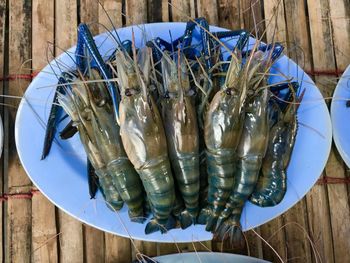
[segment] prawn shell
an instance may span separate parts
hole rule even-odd
[[[255,189],[250,199],[252,203],[262,207],[275,206],[281,202],[287,190],[286,178],[286,170],[288,166],[296,137],[297,125],[296,117],[291,123],[285,123],[282,118],[271,129],[267,153],[263,161],[261,173]]]
[[[199,147],[197,119],[194,105],[190,97],[184,97],[182,101],[177,98],[163,99],[162,104],[162,115],[167,139],[169,156],[177,184],[185,203],[186,208],[193,217],[197,217],[198,209],[199,183],[199,160],[198,151]]]
[[[159,224],[165,225],[171,213],[174,204],[175,198],[174,182],[168,157],[166,137],[159,112],[152,98],[147,96],[147,101],[141,93],[130,96],[123,96],[120,106],[120,132],[125,151],[129,159],[139,174],[151,205],[152,211],[155,218]],[[156,222],[152,221],[152,232],[160,229],[155,227]],[[148,231],[146,226],[146,232]]]
[[[218,221],[216,227],[220,232],[220,226],[229,216],[238,225],[244,204],[253,191],[257,181],[262,162],[262,158],[266,155],[269,128],[268,111],[268,92],[266,89],[259,92],[255,97],[251,99],[246,107],[246,111],[242,135],[237,150],[236,170],[234,176],[234,182],[231,194],[225,208]]]
[[[206,229],[210,230],[213,223],[224,208],[231,191],[233,184],[233,177],[235,169],[234,163],[236,150],[242,130],[243,116],[239,102],[239,97],[235,90],[228,92],[228,90],[220,90],[215,95],[211,103],[205,119],[204,137],[207,150],[207,170],[209,177],[208,201],[210,210]]]

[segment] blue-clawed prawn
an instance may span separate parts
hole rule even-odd
[[[271,129],[268,144],[268,148],[267,153],[263,161],[262,167],[259,179],[253,193],[250,198],[250,201],[255,204],[263,207],[274,206],[281,202],[287,190],[286,177],[286,172],[294,145],[297,132],[297,117],[296,113],[299,105],[296,105],[295,94],[292,90],[291,94],[292,102],[284,110],[277,107],[276,122]],[[298,99],[299,104],[301,101],[303,96],[303,92]]]
[[[187,209],[180,214],[180,224],[183,229],[196,222],[198,211],[199,183],[199,143],[196,111],[193,98],[189,95],[190,91],[189,78],[187,72],[187,67],[183,57],[179,55],[177,61],[172,59],[167,53],[164,53],[161,61],[164,84],[164,88],[167,92],[162,97],[161,102],[162,114],[167,140],[170,159],[177,185]]]
[[[71,88],[66,88],[64,93],[58,93],[58,101],[65,111],[71,118],[74,126],[76,126],[79,132],[79,135],[89,160],[94,168],[99,180],[99,184],[103,195],[106,201],[107,205],[111,206],[114,210],[118,210],[123,206],[123,202],[119,193],[113,182],[111,175],[107,173],[106,165],[102,159],[97,148],[92,126],[91,119],[93,117],[91,108],[89,106],[88,100],[86,95],[85,88],[81,83],[81,81],[74,81]]]
[[[245,115],[242,135],[237,150],[237,155],[236,168],[234,176],[234,184],[228,201],[223,212],[221,214],[215,228],[215,238],[221,240],[228,238],[234,243],[237,244],[243,240],[241,235],[240,220],[243,206],[253,191],[257,182],[263,158],[266,154],[269,131],[269,113],[268,109],[270,96],[269,90],[266,88],[267,84],[267,80],[265,75],[271,66],[274,59],[280,55],[283,49],[280,49],[278,45],[276,48],[271,50],[271,52],[253,51],[249,57],[249,61],[245,66],[243,78],[249,94],[245,106]]]
[[[172,219],[171,214],[175,199],[174,183],[168,156],[168,152],[166,139],[161,117],[158,108],[148,90],[150,69],[150,50],[147,48],[140,49],[137,55],[134,47],[133,50],[133,60],[122,52],[117,51],[116,56],[116,64],[121,96],[122,98],[120,103],[119,112],[120,131],[123,144],[128,157],[131,162],[140,176],[150,203],[154,218],[146,225],[145,232],[147,234],[157,231],[165,232],[168,229],[175,227],[175,220]]]
[[[209,184],[208,195],[208,207],[202,210],[199,217],[199,221],[206,223],[206,229],[211,230],[224,207],[232,189],[233,183],[233,177],[235,169],[236,150],[241,136],[244,118],[244,104],[246,96],[246,87],[240,85],[241,58],[233,53],[226,76],[225,82],[222,88],[214,95],[204,119],[204,135],[206,147],[207,159],[208,180]]]

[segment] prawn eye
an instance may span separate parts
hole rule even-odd
[[[140,93],[140,89],[138,88],[129,88],[125,90],[125,96],[128,96],[129,97],[133,95],[138,94]]]
[[[125,96],[129,96],[128,97],[132,96],[132,93],[130,89],[126,89],[125,92]]]
[[[104,99],[102,99],[98,101],[97,106],[101,107],[105,105],[106,104],[106,100]]]
[[[227,88],[229,89],[225,89],[227,90],[225,91],[227,95],[232,95],[233,93],[233,89],[231,88]]]

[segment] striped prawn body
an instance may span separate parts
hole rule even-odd
[[[156,104],[153,99],[148,93],[147,80],[149,73],[149,67],[150,59],[148,49],[141,49],[137,56],[139,64],[135,66],[135,62],[128,59],[120,52],[116,55],[118,60],[117,67],[118,75],[121,80],[120,84],[122,99],[120,103],[119,110],[120,133],[126,154],[140,176],[148,198],[154,218],[146,225],[145,232],[147,234],[157,231],[165,232],[168,229],[175,227],[175,221],[171,219],[171,214],[175,199],[174,183],[169,159],[166,139],[161,117]],[[141,73],[138,67],[143,70]]]
[[[133,166],[127,157],[123,146],[119,132],[120,129],[115,120],[112,104],[109,97],[108,91],[101,82],[90,87],[87,91],[90,96],[91,107],[96,118],[91,118],[92,125],[97,147],[102,158],[106,165],[106,170],[109,175],[110,176],[122,199],[128,205],[130,220],[137,222],[144,222],[143,201],[143,190],[141,181]],[[94,79],[99,79],[99,75],[95,72]]]
[[[169,156],[177,186],[185,204],[186,210],[181,213],[179,217],[181,227],[186,228],[193,223],[195,223],[198,212],[199,182],[199,143],[196,111],[192,97],[188,95],[190,86],[186,66],[181,55],[178,59],[177,63],[166,53],[164,53],[161,61],[164,84],[164,88],[167,94],[162,96],[161,102],[162,114],[168,146]]]
[[[245,87],[240,88],[238,77],[241,69],[241,62],[236,56],[232,56],[229,68],[226,77],[224,87],[219,90],[214,96],[205,115],[204,122],[204,136],[207,156],[206,160],[207,164],[208,180],[209,185],[208,190],[208,206],[202,210],[199,217],[199,221],[206,224],[206,230],[211,230],[215,224],[221,212],[225,207],[226,202],[231,192],[234,178],[236,151],[242,131],[243,118],[244,116],[242,106],[245,99]]]
[[[97,147],[92,125],[92,119],[94,116],[86,96],[85,88],[78,80],[77,84],[72,83],[72,89],[67,88],[64,93],[59,93],[58,98],[59,103],[64,109],[77,127],[83,146],[90,162],[94,168],[99,179],[99,183],[103,195],[108,206],[115,210],[119,210],[123,206],[123,202],[117,188],[114,184],[112,176],[108,173],[106,165],[101,156]]]
[[[246,110],[242,135],[237,150],[236,169],[234,175],[234,182],[233,187],[225,208],[218,219],[215,231],[216,238],[222,240],[228,237],[235,242],[242,241],[240,226],[240,220],[243,206],[253,191],[257,182],[263,158],[266,154],[269,129],[268,114],[268,103],[269,97],[267,89],[264,89],[247,102]]]
[[[267,153],[263,161],[261,172],[258,182],[250,199],[252,203],[262,207],[275,206],[281,202],[287,190],[286,177],[286,170],[290,160],[296,137],[297,131],[297,118],[296,116],[297,106],[292,103],[287,106],[285,110],[281,110],[277,105],[275,112],[277,122],[272,126],[269,137]]]

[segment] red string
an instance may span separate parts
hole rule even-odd
[[[343,74],[344,70],[306,70],[305,72],[310,75],[315,76],[340,76]],[[8,81],[20,79],[28,80],[32,80],[39,72],[34,72],[30,74],[15,74],[9,75],[5,77],[0,77],[0,81]]]
[[[0,202],[3,202],[8,200],[9,199],[32,199],[33,195],[39,193],[40,193],[40,191],[36,189],[32,189],[30,192],[26,193],[20,193],[6,194],[6,193],[0,196]],[[350,177],[343,178],[329,177],[326,176],[319,179],[318,179],[317,183],[318,185],[333,184],[350,184]]]
[[[344,71],[342,70],[306,70],[305,72],[310,75],[315,76],[340,76],[342,75]]]
[[[8,194],[4,194],[0,196],[0,202],[3,202],[8,200],[9,199],[32,199],[33,195],[40,192],[39,190],[33,189],[28,193],[18,193]]]
[[[39,72],[34,72],[30,74],[12,74],[5,77],[0,77],[0,81],[8,81],[20,79],[27,80],[31,80],[37,75],[38,75]]]
[[[328,184],[350,184],[350,177],[343,178],[329,177],[326,176],[319,179],[318,178],[317,184],[321,185]]]

